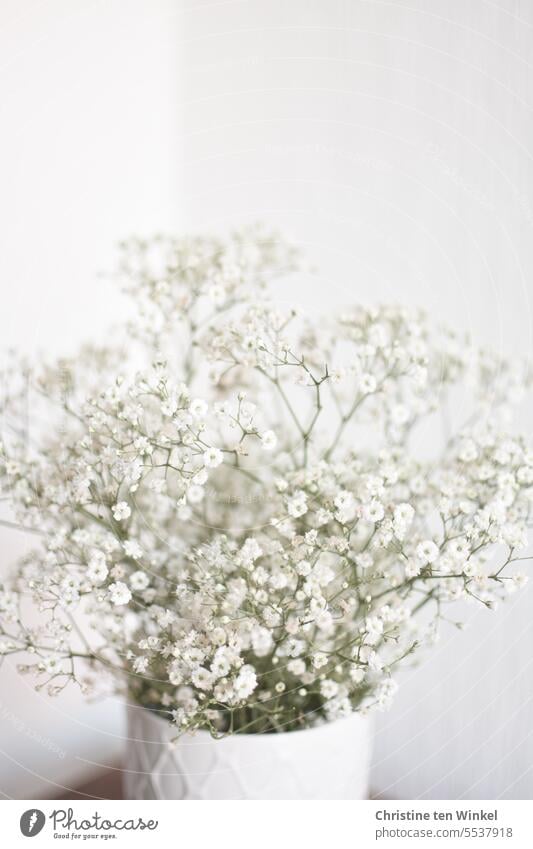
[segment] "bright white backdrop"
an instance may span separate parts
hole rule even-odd
[[[122,302],[112,285],[97,273],[112,266],[115,241],[131,233],[179,229],[180,177],[180,75],[178,65],[179,10],[172,0],[114,2],[3,0],[0,6],[0,32],[2,125],[0,167],[0,230],[2,237],[0,268],[4,307],[0,311],[0,344],[57,354],[74,348],[81,340],[104,335],[107,326],[119,317]],[[0,793],[14,797],[62,795],[62,786],[72,787],[91,776],[101,763],[116,763],[123,746],[122,706],[108,702],[87,707],[74,689],[55,701],[33,694],[29,680],[19,678],[8,663],[0,672]],[[4,531],[0,536],[2,571],[24,545],[20,534]]]
[[[532,91],[533,6],[513,0],[252,0],[127,3],[39,4],[4,2],[4,121],[10,132],[0,164],[3,186],[2,231],[9,235],[0,262],[10,308],[0,316],[3,339],[57,350],[103,328],[119,309],[119,300],[102,281],[94,283],[94,271],[109,264],[112,241],[126,233],[179,227],[222,229],[254,218],[276,223],[307,248],[321,273],[301,276],[284,296],[316,311],[351,300],[399,300],[421,304],[503,352],[531,354],[531,273],[533,269]],[[530,721],[533,695],[531,588],[494,615],[469,609],[470,630],[446,632],[430,662],[405,674],[395,707],[379,722],[373,786],[386,796],[440,798],[531,798],[533,787],[533,734]],[[84,760],[110,760],[116,748],[117,717],[108,707],[90,710],[83,734],[71,703],[62,705],[63,716],[31,700],[15,681],[0,698],[29,723],[42,714],[44,733]],[[2,722],[1,746],[28,765],[28,734],[14,731],[13,718]],[[59,775],[65,762],[40,745],[41,773]],[[9,783],[4,767],[0,788],[16,796],[21,784]]]

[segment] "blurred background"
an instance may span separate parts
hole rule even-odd
[[[0,316],[0,344],[47,355],[73,351],[81,340],[101,338],[124,307],[119,293],[100,272],[113,266],[115,241],[134,232],[216,230],[261,219],[280,228],[308,252],[319,273],[299,276],[284,297],[318,313],[333,304],[394,300],[418,304],[502,352],[530,356],[532,348],[533,194],[533,6],[525,0],[219,0],[77,0],[3,0],[0,15],[2,133],[0,162],[1,276],[4,298]],[[447,630],[427,663],[404,673],[393,709],[379,718],[372,781],[374,792],[388,798],[533,798],[533,585],[495,614],[468,607],[468,631]],[[0,794],[17,798],[59,798],[102,774],[117,775],[124,743],[122,706],[113,700],[88,705],[72,690],[55,701],[34,692],[28,679],[18,677],[9,661],[0,669]],[[22,533],[1,529],[0,575],[28,544]],[[522,424],[529,427],[533,406],[522,411]]]

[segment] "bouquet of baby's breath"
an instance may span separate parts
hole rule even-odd
[[[467,598],[488,607],[526,579],[507,567],[523,557],[533,492],[533,454],[522,437],[501,432],[509,407],[529,381],[524,370],[473,348],[464,337],[428,326],[423,313],[396,306],[352,307],[339,315],[317,320],[275,307],[268,299],[268,281],[297,269],[296,253],[275,238],[256,232],[237,234],[225,241],[210,238],[134,240],[123,245],[120,273],[138,309],[112,349],[84,348],[77,358],[49,368],[11,370],[4,381],[1,483],[14,512],[5,518],[33,531],[39,543],[0,592],[0,654],[21,656],[20,670],[38,675],[38,685],[55,695],[71,680],[88,690],[105,670],[119,692],[173,720],[179,731],[204,728],[215,734],[293,730],[391,702],[398,665],[432,637],[450,602]],[[441,430],[441,412],[454,424],[457,434]],[[40,612],[25,617],[31,598]]]

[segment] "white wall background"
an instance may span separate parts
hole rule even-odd
[[[190,227],[218,226],[255,217],[274,221],[306,246],[322,271],[320,278],[298,280],[291,295],[315,310],[351,300],[400,300],[421,304],[485,342],[509,352],[530,354],[533,253],[532,165],[533,97],[533,5],[509,0],[245,0],[233,3],[189,2],[184,23],[185,89],[184,127],[186,221]],[[533,700],[532,621],[533,587],[495,615],[469,608],[470,631],[447,631],[429,663],[405,674],[395,707],[379,723],[372,786],[385,796],[404,798],[532,798],[533,789]],[[531,406],[523,421],[531,423]]]
[[[122,301],[112,284],[96,274],[113,266],[115,241],[130,234],[179,229],[180,165],[179,107],[181,77],[178,64],[179,8],[172,0],[137,0],[100,2],[59,0],[2,0],[0,7],[0,101],[1,105],[0,162],[0,279],[3,296],[0,314],[0,346],[14,345],[25,350],[59,353],[74,349],[80,340],[100,336],[119,317]],[[123,746],[121,705],[111,702],[87,706],[74,689],[55,701],[33,693],[30,680],[17,676],[10,661],[0,671],[0,794],[20,798],[31,796],[52,797],[92,776],[101,764],[116,764]],[[0,536],[0,569],[4,569],[26,543],[19,534],[3,530]]]
[[[12,342],[58,348],[102,329],[120,307],[103,282],[94,284],[94,271],[109,264],[111,243],[125,233],[175,227],[219,229],[254,218],[276,223],[305,246],[321,269],[320,276],[299,278],[285,297],[303,301],[311,311],[351,300],[400,300],[420,304],[508,353],[531,353],[531,274],[533,270],[533,172],[530,140],[533,128],[533,5],[515,0],[252,0],[103,3],[5,3],[1,37],[6,70],[0,94],[4,107],[4,154],[0,160],[2,232],[9,235],[0,257],[0,277],[7,285],[10,309],[0,315],[2,337]],[[532,586],[495,615],[469,608],[470,630],[446,632],[428,663],[405,674],[397,702],[379,723],[373,785],[384,796],[404,798],[531,798],[533,787]],[[81,731],[40,704],[45,732],[62,740],[69,728],[68,752],[75,755],[94,745],[94,761],[110,758],[117,747],[104,732],[121,733],[107,709],[87,713],[92,731]],[[1,678],[1,699],[34,718],[36,709],[20,684]],[[3,721],[0,745],[28,766],[27,734],[13,735],[13,720]],[[6,767],[0,777],[0,789],[15,796],[22,783],[9,783]],[[42,775],[57,767],[43,748]],[[70,703],[62,705],[63,718],[75,715]]]

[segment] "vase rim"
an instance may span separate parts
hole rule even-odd
[[[281,732],[250,732],[226,734],[218,738],[214,738],[208,730],[198,729],[180,734],[176,729],[177,736],[187,735],[191,737],[204,738],[211,741],[220,742],[224,740],[240,738],[250,740],[262,740],[269,741],[283,737],[299,735],[306,732],[326,732],[342,723],[359,721],[363,724],[370,724],[371,716],[357,711],[353,712],[347,716],[332,720],[326,720],[317,725]],[[133,716],[138,715],[137,711],[142,711],[144,719],[159,724],[163,724],[172,729],[171,723],[156,711],[152,709],[134,702],[128,702],[126,706],[127,712]]]

